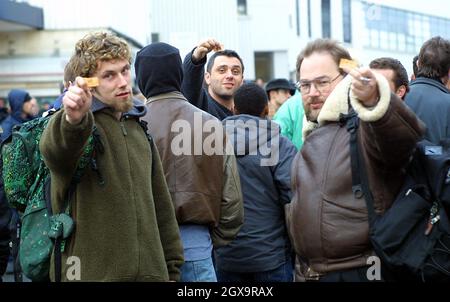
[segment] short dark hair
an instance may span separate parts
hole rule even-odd
[[[450,41],[443,38],[439,36],[430,39],[423,44],[420,51],[419,56],[419,68],[417,76],[421,77],[439,79],[447,76],[450,68]]]
[[[301,52],[297,57],[296,70],[297,80],[300,80],[300,71],[301,65],[304,59],[305,58],[310,56],[314,53],[326,53],[330,54],[338,67],[341,59],[345,59],[352,60],[350,53],[342,46],[338,42],[334,40],[328,39],[317,39],[307,44],[307,45]],[[339,68],[339,72],[343,75],[346,73],[343,70]]]
[[[381,58],[377,58],[370,62],[369,67],[373,69],[388,69],[394,72],[394,82],[396,90],[403,85],[406,87],[406,92],[409,92],[409,82],[408,75],[406,70],[399,60],[393,58],[387,57],[383,57]]]
[[[234,97],[234,104],[235,108],[239,114],[246,114],[254,116],[259,116],[263,113],[265,109],[268,104],[268,100],[266,92],[258,85],[254,83],[248,83],[243,85],[235,92]]]
[[[219,56],[233,57],[238,59],[240,61],[242,68],[242,73],[244,73],[244,65],[242,60],[240,56],[233,50],[222,50],[224,51],[219,51],[214,53],[210,58],[207,64],[207,72],[210,73],[214,64],[215,59]]]
[[[414,76],[417,76],[418,72],[418,67],[417,63],[418,61],[419,55],[416,55],[413,59],[412,64],[413,62],[412,68],[413,66],[413,72]]]

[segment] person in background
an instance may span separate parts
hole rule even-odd
[[[418,63],[418,71],[416,79],[410,85],[410,90],[405,99],[406,103],[427,126],[425,138],[431,142],[437,144],[450,137],[450,92],[446,85],[448,84],[450,76],[450,41],[440,37],[434,37],[425,42],[422,46],[419,54]]]
[[[3,98],[0,98],[0,124],[8,117],[9,113],[6,102]]]
[[[278,110],[291,96],[295,94],[295,86],[285,79],[274,79],[266,83],[265,90],[268,96],[269,102],[269,109],[268,118],[272,118]]]
[[[268,100],[266,92],[256,84],[250,83],[240,87],[234,96],[236,115],[227,118],[223,121],[237,157],[240,178],[244,200],[244,223],[236,239],[226,246],[215,249],[216,268],[219,282],[293,282],[293,264],[292,250],[286,227],[285,212],[285,206],[291,201],[291,165],[297,151],[293,144],[280,134],[279,126],[267,118],[268,108]]]
[[[294,95],[287,100],[278,110],[273,117],[273,121],[279,124],[281,129],[281,134],[287,137],[294,145],[300,151],[303,141],[302,132],[302,128],[304,121],[304,110],[302,102],[301,93],[297,90]]]
[[[0,174],[0,284],[2,281],[2,276],[5,274],[10,254],[10,248],[11,236],[10,223],[12,215],[11,209],[6,197],[4,190],[3,176],[4,175]],[[0,156],[0,163],[2,167],[2,159]]]
[[[264,80],[261,78],[257,78],[259,79],[256,79],[255,83],[262,88],[264,88],[265,84]]]
[[[415,80],[418,73],[418,64],[417,64],[419,56],[417,55],[413,58],[412,65],[413,69],[413,73],[411,74],[411,78],[410,80],[411,82]]]
[[[24,90],[18,89],[14,89],[9,92],[8,97],[8,101],[10,105],[11,110],[11,114],[1,123],[1,127],[3,131],[0,138],[2,142],[8,138],[12,134],[12,129],[15,125],[19,125],[32,119],[36,117],[35,112],[35,108],[33,104],[32,99],[28,92]]]
[[[401,62],[396,59],[388,57],[384,57],[375,59],[370,62],[369,67],[373,70],[383,75],[388,81],[391,91],[401,98],[403,101],[409,90],[409,83],[407,71],[401,63]]]
[[[234,50],[223,50],[223,46],[217,41],[213,39],[209,39],[200,43],[192,52],[188,53],[183,62],[183,68],[184,76],[182,86],[182,92],[191,104],[207,112],[221,120],[229,116],[233,115],[234,106],[233,95],[243,83],[244,77],[244,65],[239,55]],[[205,74],[204,67],[206,63],[207,55],[212,51],[216,51],[209,59]],[[207,87],[203,88],[204,81]]]

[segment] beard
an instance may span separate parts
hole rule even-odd
[[[314,104],[318,102],[319,101],[315,99],[311,99],[308,104],[304,104],[304,113],[307,120],[311,122],[317,122],[318,116],[320,114],[321,108],[319,109],[313,109],[311,108],[311,104]]]
[[[304,112],[307,120],[311,122],[317,122],[317,116],[318,118],[317,114],[313,114],[312,110],[308,107],[309,108],[304,108]]]
[[[125,113],[129,111],[130,111],[133,106],[132,96],[130,94],[130,97],[125,101],[120,102],[116,102],[110,105],[115,111]]]
[[[107,105],[115,111],[118,112],[126,113],[126,112],[130,111],[133,106],[133,97],[131,93],[130,93],[128,98],[125,100],[111,100],[103,97],[100,93],[96,92],[95,94],[94,92],[94,96],[103,103]]]

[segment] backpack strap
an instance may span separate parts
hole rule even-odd
[[[341,126],[345,124],[350,135],[350,153],[351,159],[352,181],[352,190],[355,198],[359,199],[364,197],[368,211],[369,223],[371,231],[377,216],[374,207],[374,200],[370,188],[365,163],[358,142],[358,138],[359,118],[353,107],[351,106],[350,99],[350,95],[348,92],[348,102],[349,112],[347,115],[341,114],[340,119]]]
[[[148,122],[147,122],[143,120],[139,119],[138,122],[140,126],[141,126],[144,131],[144,132],[146,135],[147,139],[152,147],[153,144],[151,143],[153,142],[153,138],[151,136],[148,131]]]
[[[54,252],[55,282],[61,282],[62,266],[62,253],[65,247],[66,240],[72,232],[74,227],[74,223],[70,215],[71,211],[71,199],[75,192],[78,181],[72,180],[72,181],[67,192],[66,199],[65,211],[52,217],[54,220],[52,226],[52,230],[55,234],[50,235],[55,241],[54,248]]]
[[[86,149],[84,150],[74,175],[67,191],[65,199],[65,203],[63,207],[64,211],[52,217],[54,219],[52,227],[53,232],[51,236],[55,240],[54,251],[55,282],[60,282],[62,273],[62,253],[65,248],[66,240],[72,232],[74,227],[74,223],[71,217],[71,201],[79,182],[80,182],[85,170],[89,164],[94,171],[99,175],[99,183],[102,187],[105,183],[105,182],[98,168],[96,161],[97,152],[104,153],[104,147],[102,143],[97,129],[94,124],[91,138]]]

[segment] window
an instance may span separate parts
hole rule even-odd
[[[424,42],[434,36],[439,35],[446,39],[450,39],[450,19],[428,15],[400,9],[363,2],[365,13],[365,20],[366,27],[365,32],[365,36],[363,40],[366,47],[378,49],[404,52],[417,53]],[[346,3],[352,1],[343,0],[344,28],[344,40],[346,37],[345,29]]]
[[[300,36],[300,13],[299,0],[296,0],[296,24],[297,36]]]
[[[330,0],[322,0],[322,37],[325,38],[331,38],[331,23],[330,4]]]
[[[308,0],[308,12],[307,10],[308,16],[308,37],[311,38],[312,36],[311,19],[311,0]]]
[[[238,0],[237,3],[238,15],[247,15],[247,0]]]
[[[160,38],[159,33],[151,33],[151,42],[153,43],[160,42]]]
[[[349,0],[343,0],[343,39],[345,43],[351,43],[352,41],[352,35],[351,24],[352,26],[351,17],[351,1]]]

